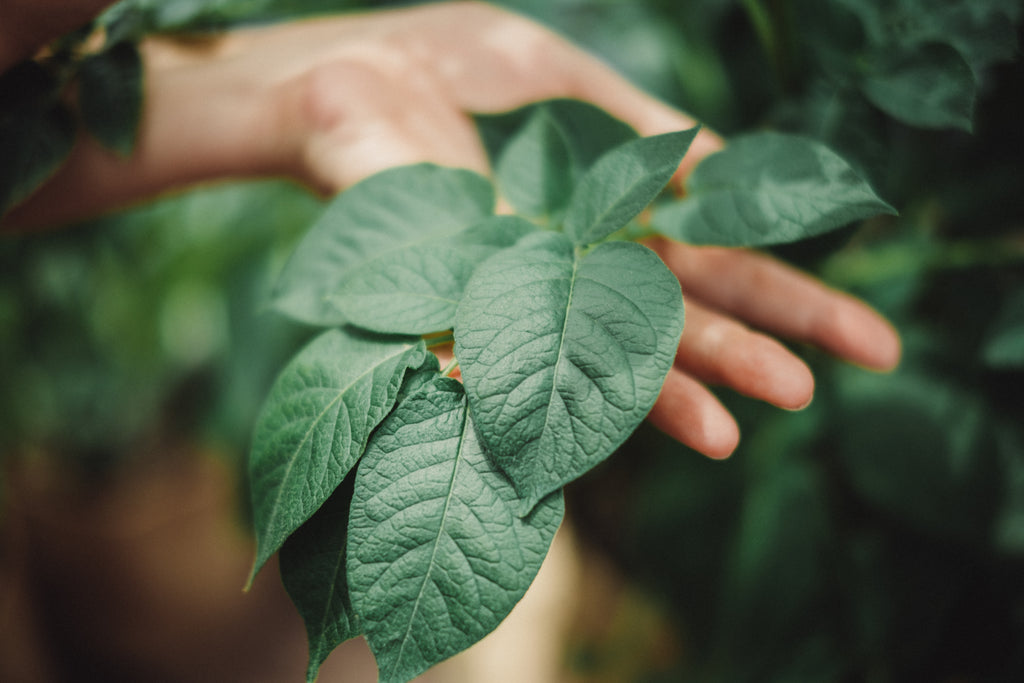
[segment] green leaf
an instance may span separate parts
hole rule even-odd
[[[538,501],[601,462],[635,429],[653,405],[672,362],[684,320],[679,282],[651,250],[631,242],[609,242],[585,252],[560,233],[542,233],[530,236],[484,263],[472,277],[456,316],[455,348],[481,440],[513,483],[523,500],[518,511],[526,515]]]
[[[541,192],[555,200],[550,189],[537,183],[512,160],[517,160],[529,165],[535,165],[537,161],[529,158],[529,147],[533,146],[551,161],[558,161],[561,154],[545,148],[549,144],[560,146],[564,144],[569,156],[569,169],[566,179],[570,188],[574,186],[583,173],[604,153],[619,145],[638,137],[637,133],[628,125],[592,104],[572,99],[557,99],[533,104],[515,111],[494,115],[478,115],[475,119],[482,139],[496,172],[498,185],[506,197],[519,196],[522,203],[544,205],[547,200],[536,194],[532,200],[527,198],[534,192]],[[563,209],[569,198],[568,192],[560,204]],[[525,213],[530,213],[513,202],[514,206]],[[505,160],[506,154],[512,154],[513,159]]]
[[[467,229],[451,234],[432,233],[407,239],[350,271],[337,292],[329,299],[351,324],[377,332],[419,335],[451,329],[457,306],[465,286],[477,266],[500,249],[510,246],[523,236],[537,229],[524,219],[513,216],[494,216]]]
[[[295,319],[312,324],[329,326],[345,322],[345,318],[329,298],[337,291],[352,269],[400,244],[427,237],[452,235],[478,223],[491,214],[494,203],[493,187],[487,179],[471,171],[439,167],[431,164],[420,164],[386,170],[359,183],[342,193],[333,201],[299,244],[277,282],[274,304],[277,309]]]
[[[75,118],[59,101],[59,88],[55,79],[35,62],[23,62],[0,75],[0,150],[4,150],[0,162],[0,215],[25,199],[40,185],[52,176],[71,152],[76,134]]]
[[[79,104],[83,123],[97,138],[100,142],[123,156],[129,156],[134,148],[143,101],[142,73],[143,67],[140,54],[134,42],[121,42],[100,53],[87,57],[82,61],[79,72]]]
[[[257,421],[249,467],[258,551],[249,582],[271,555],[327,500],[361,456],[370,433],[392,408],[407,369],[420,367],[428,353],[422,340],[371,337],[339,329],[325,332],[303,349],[285,368],[273,386]]]
[[[699,129],[694,129],[637,139],[615,148],[600,158],[587,172],[573,192],[566,215],[564,229],[577,245],[583,245],[595,243],[621,228],[641,212],[664,188],[675,172]]]
[[[655,208],[651,223],[657,231],[674,239],[696,244],[714,244],[726,246],[750,246],[790,242],[819,234],[880,213],[895,213],[845,161],[823,145],[803,137],[776,133],[758,133],[735,139],[722,151],[708,157],[697,166],[689,178],[686,199]]]
[[[537,107],[526,123],[509,141],[495,164],[495,175],[502,195],[520,214],[546,222],[557,223],[567,204],[573,188],[573,163],[569,143],[563,130],[554,119],[548,107]]]
[[[861,86],[863,93],[876,106],[895,118],[911,125],[926,128],[957,128],[967,131],[972,130],[972,118],[977,87],[971,67],[954,48],[940,44],[931,44],[909,50],[895,48],[877,53],[876,59],[868,63],[867,72]]]
[[[990,330],[982,351],[983,360],[988,366],[996,368],[1024,368],[1024,286],[1013,292],[1004,302],[994,324]]]
[[[358,468],[349,526],[348,571],[352,603],[360,616],[384,683],[407,681],[437,663],[472,645],[494,629],[520,600],[539,569],[564,513],[561,493],[546,498],[527,519],[520,519],[514,512],[517,502],[515,491],[485,455],[477,438],[460,383],[441,377],[430,386],[399,404],[375,433]]]
[[[280,554],[280,570],[283,584],[305,623],[309,644],[308,683],[315,681],[320,667],[329,654],[340,644],[362,633],[358,616],[352,609],[346,578],[346,555],[349,508],[352,498],[354,476],[348,476],[345,480],[317,512],[283,544]]]

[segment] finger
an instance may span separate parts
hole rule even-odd
[[[650,423],[670,437],[710,458],[721,459],[728,457],[735,449],[739,441],[739,428],[732,416],[707,388],[678,369],[673,367],[669,372],[658,399],[648,416]]]
[[[724,385],[745,395],[791,410],[801,409],[810,403],[814,389],[813,375],[807,365],[774,339],[750,329],[732,319],[709,310],[690,300],[686,306],[686,320],[675,364],[688,374],[706,383]]]
[[[753,251],[715,247],[695,247],[665,240],[656,240],[651,244],[678,277],[685,293],[709,306],[764,331],[815,345],[841,358],[871,369],[886,371],[895,367],[900,360],[901,346],[898,334],[888,321],[862,301],[828,287],[814,278],[768,256]]]

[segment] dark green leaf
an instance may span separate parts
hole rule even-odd
[[[134,148],[143,101],[142,62],[136,45],[131,42],[122,42],[100,53],[88,57],[82,61],[79,72],[79,103],[83,123],[103,144],[124,156],[129,156]]]
[[[349,597],[346,574],[346,555],[349,508],[352,498],[354,476],[348,476],[345,480],[317,512],[283,544],[280,554],[280,567],[282,582],[305,623],[309,644],[308,683],[313,683],[324,660],[340,643],[362,634],[358,617],[352,608]]]
[[[406,682],[436,663],[472,645],[494,629],[522,597],[540,567],[563,515],[561,493],[547,497],[526,520],[514,514],[518,502],[514,489],[487,458],[477,439],[460,383],[442,377],[426,389],[401,402],[375,433],[357,472],[349,529],[348,568],[351,599],[361,619],[383,683]]]
[[[2,155],[0,162],[0,215],[25,199],[57,170],[70,153],[75,140],[76,127],[73,115],[59,102],[58,84],[44,69],[32,62],[25,62],[10,69],[0,76],[0,148]]]
[[[694,129],[639,139],[625,143],[602,156],[587,172],[573,193],[565,218],[565,231],[576,244],[583,245],[595,243],[621,228],[640,213],[663,189],[676,171],[698,130]]]
[[[909,50],[894,49],[879,53],[878,58],[869,64],[861,89],[871,102],[893,117],[911,125],[926,128],[957,128],[970,131],[977,86],[971,68],[955,49],[942,44],[932,44]]]
[[[1024,287],[1016,291],[1007,298],[990,332],[982,352],[985,363],[993,367],[1003,368],[1024,367]]]
[[[321,334],[292,360],[277,379],[257,421],[249,465],[257,548],[252,577],[289,535],[302,525],[330,496],[362,454],[370,433],[391,409],[407,369],[421,366],[427,353],[423,342],[406,338],[373,338],[338,329]]]
[[[331,300],[350,323],[366,329],[384,333],[423,334],[451,329],[456,309],[465,286],[476,267],[500,249],[510,246],[524,235],[534,231],[536,227],[524,219],[513,216],[495,216],[460,232],[412,236],[350,271]]]
[[[610,242],[583,253],[559,232],[533,235],[484,263],[472,277],[456,316],[455,349],[482,442],[512,480],[522,500],[519,512],[526,515],[538,501],[601,462],[635,429],[653,405],[673,359],[683,323],[681,291],[677,280],[652,251],[632,242]]]
[[[692,173],[688,182],[688,196],[682,200],[656,208],[652,220],[653,228],[666,236],[689,243],[731,246],[750,246],[789,242],[819,234],[880,213],[895,213],[846,162],[823,145],[803,137],[773,133],[759,133],[735,139],[723,151],[707,157]]]
[[[478,223],[492,212],[494,201],[493,187],[486,178],[467,170],[443,168],[429,163],[387,170],[367,179],[338,195],[300,243],[284,269],[277,285],[274,304],[277,309],[298,320],[319,325],[333,325],[346,321],[329,297],[337,292],[352,268],[401,244],[431,236],[450,236]]]

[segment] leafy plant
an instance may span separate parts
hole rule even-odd
[[[311,646],[309,680],[334,645],[363,633],[377,658],[382,681],[405,681],[482,638],[506,616],[533,580],[562,517],[562,488],[608,458],[638,427],[658,396],[683,328],[683,301],[678,282],[656,254],[636,240],[656,233],[720,244],[759,244],[794,240],[890,209],[848,165],[821,145],[796,136],[757,135],[708,160],[695,175],[693,197],[666,202],[647,221],[645,209],[661,195],[696,134],[696,129],[643,138],[603,112],[579,101],[553,101],[478,120],[496,172],[494,181],[466,170],[423,164],[383,171],[337,196],[301,242],[280,276],[274,305],[297,320],[329,328],[295,356],[277,380],[258,420],[249,464],[258,548],[253,574],[280,549],[284,582],[306,621]],[[442,371],[428,349],[453,344],[454,361]],[[519,215],[493,215],[496,191],[509,200]],[[457,366],[464,383],[450,378]]]

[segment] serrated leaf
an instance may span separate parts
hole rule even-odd
[[[362,633],[359,618],[352,608],[347,585],[346,554],[349,508],[352,498],[354,476],[348,476],[345,480],[317,512],[283,544],[280,554],[280,567],[282,582],[305,624],[309,644],[308,683],[315,681],[320,667],[330,653],[340,644]]]
[[[373,337],[339,329],[325,332],[298,353],[277,378],[257,421],[249,464],[257,552],[250,580],[293,532],[301,526],[326,501],[361,456],[371,432],[393,406],[406,370],[422,366],[427,354],[423,340]]]
[[[895,118],[911,125],[926,128],[957,128],[967,131],[972,130],[972,119],[977,87],[972,69],[955,48],[939,44],[930,44],[912,49],[892,49],[879,52],[877,58],[869,63],[861,88],[866,97],[876,106]]]
[[[80,111],[84,125],[102,144],[123,156],[130,155],[135,145],[143,99],[143,65],[137,46],[132,42],[121,42],[100,53],[87,57],[82,61],[79,72],[79,99]]]
[[[476,267],[499,250],[510,246],[523,236],[537,229],[533,224],[516,216],[493,216],[467,229],[451,234],[430,234],[407,239],[350,271],[331,301],[351,324],[377,332],[421,335],[451,329],[456,309],[465,286]]]
[[[329,299],[337,291],[352,269],[402,243],[432,235],[452,235],[477,223],[491,214],[495,202],[492,184],[485,178],[471,171],[441,167],[431,164],[418,164],[383,171],[355,185],[337,196],[299,244],[280,276],[275,292],[274,307],[288,316],[307,323],[330,326],[345,322],[345,318]]]
[[[880,213],[895,213],[894,209],[876,195],[866,181],[845,161],[822,144],[800,136],[775,133],[758,133],[734,139],[724,150],[705,158],[693,171],[687,183],[687,195],[684,199],[655,208],[651,222],[653,228],[665,236],[695,244],[713,244],[727,246],[750,246],[785,243],[813,236]]]
[[[58,169],[70,153],[75,141],[76,127],[73,115],[59,102],[58,84],[54,78],[34,62],[25,62],[10,69],[0,76],[0,148],[3,152],[0,161],[0,215],[25,199]]]
[[[480,640],[502,621],[524,594],[539,569],[562,518],[563,506],[560,492],[547,498],[524,520],[515,515],[516,493],[506,479],[492,464],[478,443],[461,384],[443,377],[401,403],[376,431],[357,472],[349,526],[348,569],[351,599],[362,620],[367,640],[376,657],[382,683],[402,683]]]
[[[455,350],[482,442],[511,480],[523,501],[518,511],[525,515],[537,502],[602,461],[631,434],[653,405],[674,357],[684,318],[679,282],[651,250],[629,241],[604,243],[584,253],[560,233],[543,233],[526,237],[519,245],[496,255],[482,265],[470,281],[456,317]]]
[[[564,224],[565,231],[576,244],[583,245],[595,243],[621,228],[647,207],[667,184],[677,169],[699,129],[693,129],[637,139],[619,146],[602,156],[585,174],[575,189],[569,203]]]

